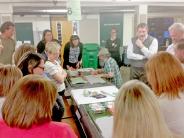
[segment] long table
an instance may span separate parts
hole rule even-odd
[[[109,138],[112,136],[113,118],[111,113],[107,110],[108,104],[113,102],[115,100],[115,96],[114,93],[116,93],[117,95],[118,89],[114,86],[104,86],[102,87],[89,88],[81,89],[74,89],[71,91],[71,95],[73,100],[73,105],[74,107],[72,113],[76,115],[77,116],[75,116],[78,121],[78,124],[80,124],[87,138]],[[105,98],[98,99],[91,97],[86,97],[83,95],[83,91],[85,90],[96,91],[104,91],[108,92]],[[99,113],[98,107],[103,107],[100,112]],[[96,110],[94,110],[94,107],[97,106]]]
[[[103,79],[104,81],[96,79],[100,81],[96,83],[95,84],[96,78],[94,77],[100,77],[98,76],[94,76],[87,73],[83,74],[79,74],[75,72],[71,72],[75,74],[69,74],[66,81],[67,91],[69,91],[69,94],[72,101],[71,106],[71,111],[73,115],[78,127],[81,134],[81,137],[94,138],[111,138],[112,136],[113,118],[111,114],[107,109],[106,106],[104,111],[102,112],[94,112],[94,110],[91,105],[100,104],[104,105],[108,102],[113,102],[115,99],[118,89],[107,80]],[[86,82],[73,84],[72,82],[72,78],[77,78],[75,77],[80,77],[86,81]],[[103,98],[96,98],[91,95],[94,91],[94,93],[99,93],[106,96]],[[87,96],[84,94],[87,90],[90,94]],[[83,80],[73,80],[76,81],[81,81],[83,82]]]

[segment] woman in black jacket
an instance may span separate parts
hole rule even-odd
[[[66,44],[64,50],[64,61],[63,68],[70,70],[74,69],[78,69],[80,67],[82,60],[82,54],[83,44],[81,43],[78,35],[73,35],[70,37],[70,41],[67,43]]]

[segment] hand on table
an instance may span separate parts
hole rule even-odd
[[[97,75],[99,73],[96,71],[91,71],[91,75]]]

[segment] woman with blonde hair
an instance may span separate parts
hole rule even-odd
[[[2,105],[4,102],[6,96],[10,91],[11,87],[12,88],[16,81],[17,81],[22,77],[22,73],[18,67],[11,65],[0,65],[0,119],[1,117],[1,109]]]
[[[175,133],[180,135],[184,135],[184,116],[183,118],[184,112],[184,71],[178,59],[169,53],[165,52],[159,52],[151,58],[150,58],[145,66],[148,80],[153,90],[158,97],[159,102],[161,110],[162,111],[167,124],[171,131]]]
[[[20,137],[29,138],[40,138],[38,137],[47,138],[76,138],[76,136],[69,126],[67,124],[63,123],[52,122],[51,119],[52,112],[52,108],[55,102],[57,94],[56,92],[57,88],[52,82],[46,79],[39,75],[27,75],[22,78],[18,81],[14,85],[7,97],[2,108],[3,120],[0,120],[0,137],[5,138],[22,138]]]
[[[67,74],[61,66],[57,60],[59,56],[60,51],[60,47],[58,43],[54,42],[49,42],[46,44],[46,48],[48,59],[45,64],[45,70],[44,70],[48,78],[52,80],[57,86],[57,91],[61,96],[64,95],[65,89],[65,85],[64,81],[67,75]]]
[[[117,96],[115,101],[114,116],[113,137],[114,138],[173,138],[173,136],[169,130],[166,124],[160,111],[158,102],[157,101],[156,97],[149,87],[144,84],[144,83],[137,80],[131,80],[126,83],[120,88],[118,96]]]

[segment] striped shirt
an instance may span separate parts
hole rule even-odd
[[[57,86],[57,91],[59,92],[64,90],[65,89],[65,85],[63,81],[63,83],[60,83],[53,78],[53,74],[54,75],[59,72],[62,71],[63,72],[64,71],[62,67],[60,65],[58,61],[55,61],[56,64],[53,63],[49,61],[46,61],[45,65],[45,69],[44,70],[47,77],[54,82]]]

